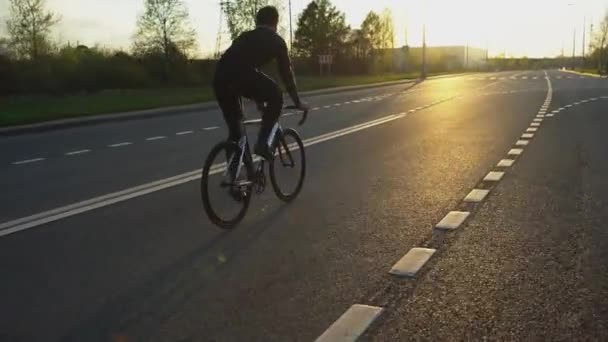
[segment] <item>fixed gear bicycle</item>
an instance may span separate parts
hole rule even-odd
[[[264,192],[267,181],[264,164],[268,162],[270,178],[273,189],[278,198],[288,203],[297,197],[302,188],[306,172],[306,162],[304,145],[297,131],[291,128],[283,129],[279,118],[273,127],[268,141],[273,157],[268,161],[258,156],[254,158],[251,152],[246,130],[246,126],[255,122],[242,120],[241,124],[243,133],[238,143],[229,141],[219,143],[212,148],[203,166],[200,188],[203,205],[210,220],[219,227],[225,229],[233,228],[244,218],[250,203],[253,193],[260,194]],[[295,170],[295,186],[288,188],[280,182],[278,173],[287,169]],[[307,120],[308,110],[302,111],[303,116],[297,125],[301,125]],[[214,177],[220,181],[217,185],[212,185],[212,176],[222,172],[222,177]],[[222,209],[235,209],[225,214]],[[284,109],[299,109],[294,106],[289,106]],[[218,195],[211,195],[214,190],[219,190]]]

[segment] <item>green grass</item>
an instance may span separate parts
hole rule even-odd
[[[0,98],[0,127],[27,124],[60,119],[108,113],[112,113],[179,105],[191,104],[213,100],[213,91],[209,88],[171,88],[165,89],[110,90],[89,94],[80,94],[61,96],[31,96],[9,97]],[[303,91],[334,87],[356,85],[415,78],[419,74],[389,74],[383,75],[332,77],[316,77],[306,76],[298,78],[299,89]]]

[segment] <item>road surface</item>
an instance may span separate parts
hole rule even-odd
[[[292,204],[284,205],[269,191],[253,200],[246,219],[233,231],[223,231],[210,224],[201,207],[198,179],[200,167],[211,146],[227,136],[219,113],[214,111],[96,125],[0,139],[0,341],[298,341],[354,339],[375,341],[492,339],[497,340],[600,340],[608,338],[608,183],[605,178],[608,171],[608,80],[563,72],[535,71],[472,74],[308,98],[313,109],[305,126],[297,128],[307,141],[308,173],[302,193]],[[409,277],[395,276],[388,271],[414,247],[436,252]],[[468,213],[465,221],[445,230],[435,227],[454,211]],[[463,200],[473,189],[484,195],[479,203]],[[284,126],[296,126],[297,114],[282,118]]]

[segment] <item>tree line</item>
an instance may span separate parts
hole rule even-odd
[[[189,18],[189,13],[183,0],[144,0],[143,11],[138,17],[131,47],[128,51],[56,43],[51,38],[52,30],[61,19],[60,15],[47,9],[45,0],[9,0],[9,17],[5,24],[9,37],[0,37],[0,49],[3,45],[8,48],[0,56],[0,94],[29,93],[61,93],[123,88],[190,86],[205,86],[209,84],[214,68],[214,59],[194,59],[197,48],[196,33]],[[378,13],[370,11],[356,30],[346,24],[345,14],[328,0],[312,0],[298,16],[291,54],[298,74],[318,73],[318,56],[328,54],[334,57],[333,72],[337,74],[355,74],[389,72],[393,70],[392,50],[395,46],[394,20],[389,9]],[[254,27],[255,12],[263,6],[272,4],[278,8],[284,21],[280,25],[280,32],[287,37],[286,11],[283,0],[233,0],[222,3],[222,10],[232,39],[241,33]],[[593,36],[593,47],[585,63],[608,71],[608,13]]]

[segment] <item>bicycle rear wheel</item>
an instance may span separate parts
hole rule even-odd
[[[274,191],[278,198],[286,202],[290,201],[297,197],[302,188],[306,173],[306,162],[304,144],[296,131],[292,129],[286,129],[277,137],[278,141],[275,153],[275,157],[270,165],[270,178]]]
[[[213,147],[206,160],[202,171],[202,175],[200,187],[202,200],[204,208],[210,220],[219,227],[225,229],[230,229],[237,225],[244,217],[248,209],[252,194],[252,183],[253,173],[252,164],[248,162],[240,162],[240,173],[236,179],[234,179],[235,172],[230,170],[238,166],[239,148],[237,144],[228,142],[222,142]],[[236,162],[230,163],[234,157]]]

